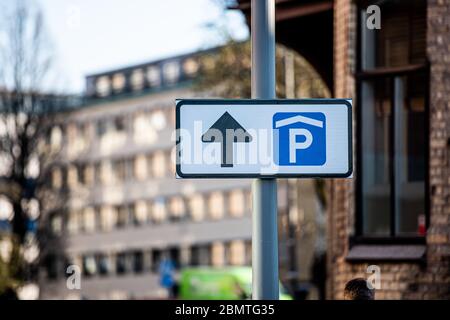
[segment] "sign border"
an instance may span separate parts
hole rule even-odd
[[[353,173],[353,135],[352,104],[348,101],[353,99],[177,99],[175,108],[176,124],[176,130],[177,134],[176,141],[176,175],[180,178],[194,179],[207,178],[231,178],[235,179],[254,178],[270,179],[281,178],[349,178]],[[241,104],[246,105],[256,105],[254,104],[268,105],[281,104],[279,105],[308,104],[343,104],[347,106],[349,129],[348,134],[349,138],[348,151],[348,166],[349,170],[345,173],[341,174],[329,173],[331,174],[293,174],[289,173],[273,174],[249,174],[241,173],[237,174],[221,173],[207,174],[203,173],[197,174],[186,174],[181,172],[180,155],[180,138],[179,134],[180,124],[180,109],[184,104],[191,105],[206,105],[210,104],[217,105]]]

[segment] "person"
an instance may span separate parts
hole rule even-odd
[[[161,287],[166,288],[168,293],[168,298],[171,299],[175,298],[174,295],[173,287],[175,283],[174,277],[175,267],[172,261],[168,255],[164,254],[160,263],[159,267],[159,271],[160,283]]]
[[[344,294],[344,300],[375,300],[375,290],[370,288],[368,282],[363,278],[356,278],[351,280],[345,285]]]

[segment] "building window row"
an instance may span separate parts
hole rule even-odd
[[[134,274],[158,273],[162,261],[170,261],[175,270],[190,266],[240,266],[251,265],[251,240],[237,240],[199,244],[188,247],[175,247],[132,250],[104,253],[106,252],[88,253],[70,259],[52,254],[47,255],[45,261],[45,269],[47,278],[55,280],[70,275],[66,269],[71,265],[75,265],[79,266],[83,276],[88,277],[120,276]]]
[[[95,85],[89,89],[90,94],[99,97],[104,97],[125,92],[135,91],[139,91],[146,88],[155,89],[160,87],[173,85],[179,82],[193,77],[198,73],[199,67],[197,59],[191,57],[181,60],[172,60],[150,65],[138,67],[130,70],[117,72],[110,74],[102,75],[89,79],[89,86]]]
[[[141,154],[129,159],[118,159],[114,160],[108,159],[96,163],[70,164],[66,166],[55,166],[52,171],[52,180],[51,178],[52,187],[56,189],[76,189],[79,187],[92,187],[98,185],[103,185],[108,186],[121,184],[127,181],[145,181],[149,179],[167,178],[175,176],[175,166],[173,154],[174,150],[160,150],[148,155]]]
[[[190,197],[172,196],[167,198],[159,197],[150,201],[141,200],[134,203],[116,206],[108,205],[97,207],[89,207],[79,210],[70,211],[64,219],[61,215],[54,215],[50,220],[50,227],[54,235],[61,235],[64,229],[70,234],[89,233],[100,231],[109,231],[136,226],[151,225],[156,225],[169,222],[170,223],[185,221],[201,222],[207,220],[219,220],[225,217],[239,218],[251,212],[251,194],[249,190],[235,189],[230,191],[222,192],[217,191],[207,194],[197,194]]]
[[[73,122],[53,127],[48,134],[48,142],[52,150],[57,151],[61,149],[65,144],[70,155],[75,155],[89,148],[94,138],[101,139],[108,136],[120,134],[129,135],[135,144],[143,144],[154,143],[156,140],[156,133],[164,129],[169,125],[175,127],[175,109],[172,107],[165,107],[147,111],[139,111],[132,114],[121,115],[109,118],[102,118],[94,121],[77,123]]]

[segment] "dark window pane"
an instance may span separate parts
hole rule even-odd
[[[143,270],[143,262],[144,264],[143,256],[143,252],[141,251],[137,251],[133,253],[133,271],[136,273],[141,273]]]
[[[57,265],[58,265],[57,257],[54,255],[48,255],[46,259],[46,265],[47,275],[48,279],[56,279],[58,276],[58,269]]]
[[[127,271],[126,258],[127,258],[125,253],[119,253],[116,257],[116,273],[120,275],[123,274],[125,274]]]
[[[425,78],[419,75],[407,77],[399,77],[395,79],[395,102],[396,106],[395,125],[395,187],[396,235],[421,235],[419,231],[425,212],[425,141],[426,137],[425,124],[425,99],[423,87],[426,86]]]
[[[211,263],[211,246],[209,245],[199,245],[197,246],[193,246],[191,249],[191,257],[190,265],[195,266],[203,266],[210,265]]]
[[[152,258],[152,272],[157,273],[159,269],[159,265],[162,257],[162,253],[161,250],[157,249],[153,249],[151,253]]]
[[[180,252],[179,248],[170,248],[169,251],[169,257],[173,264],[176,269],[178,269],[180,266]]]
[[[103,254],[99,254],[97,257],[98,271],[100,275],[106,275],[110,273],[112,268],[111,267],[111,261],[109,257],[107,255]]]
[[[392,113],[392,108],[390,100],[391,93],[389,80],[380,80],[363,82],[362,87],[361,103],[360,104],[361,111],[362,152],[362,199],[363,221],[363,233],[367,235],[388,235],[390,230],[389,224],[390,220],[390,199],[391,195],[390,188],[390,125]]]

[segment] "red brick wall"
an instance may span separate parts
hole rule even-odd
[[[428,55],[431,65],[430,98],[430,224],[427,235],[426,263],[375,263],[381,268],[381,289],[376,292],[376,299],[450,299],[450,159],[450,36],[450,0],[429,0],[428,5],[428,22],[427,39]],[[353,233],[354,219],[354,180],[332,180],[328,184],[327,269],[328,274],[327,287],[327,299],[342,299],[345,283],[355,277],[367,277],[366,269],[371,263],[350,263],[345,260],[349,247],[349,236]],[[334,0],[334,63],[335,97],[354,97],[355,84],[353,76],[356,43],[355,38],[356,14],[351,0]],[[355,103],[354,110],[359,106]]]

